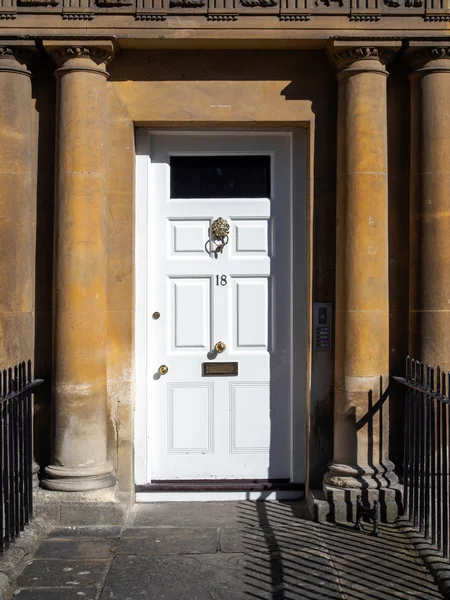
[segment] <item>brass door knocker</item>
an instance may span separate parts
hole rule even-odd
[[[212,240],[216,247],[216,252],[222,253],[224,246],[228,245],[230,227],[229,223],[223,218],[219,216],[212,224],[211,229],[213,236]]]

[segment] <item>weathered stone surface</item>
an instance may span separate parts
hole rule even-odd
[[[60,523],[63,525],[116,525],[124,523],[127,515],[127,507],[123,504],[116,502],[105,503],[92,501],[94,502],[88,504],[84,502],[75,503],[65,503],[61,504],[61,518]]]
[[[388,48],[367,48],[351,42],[348,47],[337,41],[332,47],[335,52],[332,56],[339,69],[338,128],[336,286],[335,345],[340,349],[335,358],[334,455],[324,480],[327,485],[340,488],[370,488],[389,487],[398,481],[388,457],[389,405],[388,400],[389,366],[388,219],[388,180],[386,79],[388,74],[383,57]]]
[[[19,600],[96,600],[97,596],[97,590],[94,588],[88,588],[66,589],[59,588],[57,589],[22,589],[18,591],[14,598],[19,598]]]
[[[191,556],[156,557],[142,556],[118,556],[114,562],[101,596],[101,600],[108,600],[112,598],[165,598],[169,600],[210,600],[214,598],[222,600],[234,598],[238,600],[243,600],[247,597],[243,588],[243,563],[241,555],[209,555],[205,554],[197,557]]]
[[[231,502],[208,502],[203,504],[201,514],[198,510],[198,504],[194,502],[172,502],[170,503],[154,503],[144,504],[136,506],[133,514],[132,521],[134,527],[143,526],[167,526],[196,527],[200,526],[216,527],[236,524],[240,514],[239,509],[240,504]]]
[[[175,527],[171,528],[141,528],[125,530],[116,554],[156,555],[165,554],[214,554],[218,549],[218,534],[216,528],[184,528]]]
[[[416,358],[434,366],[440,365],[445,371],[450,369],[450,318],[448,292],[450,281],[450,202],[450,170],[448,159],[450,140],[450,127],[447,119],[441,116],[449,111],[450,69],[449,44],[423,45],[412,42],[407,55],[412,63],[411,84],[411,162],[410,255],[409,352]]]
[[[115,539],[119,537],[121,529],[120,527],[85,526],[76,526],[72,527],[56,527],[51,530],[48,536],[49,539],[62,538],[102,538]]]
[[[35,555],[36,558],[49,558],[70,559],[74,560],[79,559],[108,559],[117,542],[114,540],[103,539],[99,540],[91,539],[60,540],[54,539],[45,540]]]
[[[58,153],[56,163],[55,264],[54,341],[58,349],[54,365],[54,426],[55,436],[52,463],[46,470],[47,477],[42,480],[42,485],[48,489],[60,491],[73,491],[106,488],[116,483],[107,458],[106,334],[106,233],[105,224],[106,77],[105,66],[102,61],[108,54],[103,47],[112,49],[111,44],[93,41],[80,50],[58,42],[46,46],[57,62],[59,93],[57,139]]]
[[[82,588],[97,585],[105,575],[109,564],[107,560],[102,561],[54,560],[50,561],[43,559],[35,559],[27,566],[19,578],[17,582],[20,587],[55,587]]]

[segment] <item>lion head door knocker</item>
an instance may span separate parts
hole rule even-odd
[[[215,253],[219,252],[222,253],[224,246],[228,245],[230,227],[229,223],[223,218],[219,217],[212,223],[211,230],[213,236],[212,240],[216,247]]]

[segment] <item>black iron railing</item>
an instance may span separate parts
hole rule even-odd
[[[450,400],[447,395],[450,384],[450,373],[442,372],[439,366],[435,369],[419,361],[408,357],[406,361],[406,369],[405,378],[395,376],[395,380],[406,386],[405,403],[404,472],[404,499],[405,513],[411,525],[422,533],[446,559],[449,555],[449,444],[450,440],[449,429],[449,420]]]
[[[0,553],[6,548],[18,537],[20,533],[29,522],[33,514],[33,485],[32,481],[33,459],[33,406],[32,395],[34,388],[40,384],[43,380],[33,380],[32,373],[31,360],[27,364],[23,362],[16,366],[0,372],[0,447],[1,453],[0,502]]]

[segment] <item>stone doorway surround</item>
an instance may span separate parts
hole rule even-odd
[[[124,273],[133,266],[119,254],[122,247],[132,248],[133,233],[129,211],[121,214],[124,239],[113,249],[105,229],[109,210],[124,211],[118,196],[133,208],[133,125],[138,124],[229,124],[230,112],[219,100],[225,86],[192,82],[182,85],[195,95],[189,115],[182,104],[172,101],[181,85],[126,79],[131,65],[125,61],[114,68],[114,43],[85,37],[81,40],[44,41],[43,47],[57,62],[58,106],[56,174],[54,328],[54,427],[52,460],[42,484],[49,489],[75,493],[74,502],[82,509],[92,490],[109,489],[108,495],[133,497],[132,417],[133,409],[132,309],[123,310],[121,294],[132,300],[132,285]],[[337,501],[347,490],[395,488],[397,478],[388,454],[388,405],[385,392],[389,374],[388,331],[386,63],[400,48],[400,42],[375,39],[333,41],[327,51],[339,69],[338,121],[336,331],[334,457],[324,481],[324,491]],[[421,255],[411,254],[411,272],[419,272],[421,295],[415,278],[411,278],[410,335],[414,348],[426,350],[425,329],[433,332],[435,348],[447,348],[446,299],[431,272],[435,266],[445,273],[448,228],[445,204],[450,183],[444,158],[450,135],[450,125],[439,116],[448,104],[450,43],[438,39],[426,42],[410,41],[404,53],[412,67],[411,162],[417,167],[411,180],[411,236],[421,242]],[[34,44],[4,39],[0,46],[0,97],[6,109],[1,114],[0,146],[8,149],[11,138],[29,140],[31,95],[29,59],[37,55]],[[273,79],[265,88],[256,113],[249,114],[246,104],[238,104],[233,123],[308,125],[311,149],[316,118],[308,97],[297,97],[289,104],[281,93],[289,82]],[[27,222],[32,204],[30,153],[24,144],[15,146],[18,156],[5,162],[3,197],[20,208],[20,223]],[[20,268],[10,273],[5,262],[1,267],[17,293],[2,292],[3,323],[12,322],[19,338],[28,330],[32,291],[22,284]],[[25,230],[14,238],[14,252],[30,259],[29,232]],[[118,292],[108,289],[108,262],[119,269]],[[8,240],[10,222],[4,219],[0,224],[2,240]],[[423,233],[433,221],[433,236]],[[117,157],[106,149],[120,146]],[[12,355],[6,344],[2,360]],[[92,496],[94,503],[100,504],[97,490]],[[245,81],[233,93],[243,93]],[[146,91],[154,89],[153,101]],[[114,77],[107,83],[109,70]]]

